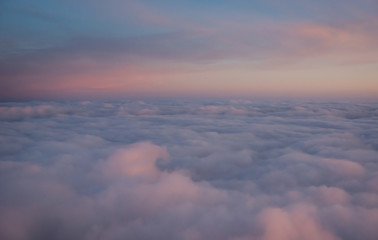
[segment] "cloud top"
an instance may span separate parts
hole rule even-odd
[[[31,102],[1,103],[0,152],[0,238],[16,240],[43,239],[219,239],[247,240],[307,239],[346,240],[362,239],[375,240],[378,236],[376,225],[378,219],[377,128],[377,102],[340,102],[260,101],[247,99],[219,100],[185,100],[139,101]]]

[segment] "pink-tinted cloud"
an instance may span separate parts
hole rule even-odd
[[[2,117],[0,144],[0,175],[2,181],[0,195],[0,236],[6,239],[47,238],[94,239],[141,239],[145,238],[166,239],[260,239],[264,240],[283,239],[376,239],[377,206],[376,121],[376,102],[315,102],[247,99],[221,100],[145,100],[141,101],[128,100],[116,101],[68,101],[47,103],[38,101],[2,103],[2,107],[15,110],[1,112],[11,117]],[[232,109],[240,109],[244,114],[240,114]]]
[[[297,240],[306,238],[307,239],[318,240],[316,239],[336,240],[340,239],[323,227],[314,215],[314,208],[310,206],[298,206],[291,210],[287,211],[277,208],[269,208],[263,211],[260,216],[263,226],[263,236],[260,238],[263,240]]]
[[[105,173],[109,178],[116,177],[138,177],[150,179],[155,179],[161,174],[160,170],[156,166],[156,162],[159,158],[167,160],[168,158],[168,154],[166,149],[162,147],[159,147],[147,142],[144,142],[129,146],[125,149],[119,150],[111,156],[105,164],[105,165],[100,167]]]

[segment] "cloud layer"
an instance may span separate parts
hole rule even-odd
[[[234,99],[230,100],[167,101],[133,101],[38,102],[0,103],[1,132],[0,136],[0,239],[33,239],[231,239],[235,240],[318,239],[334,240],[377,239],[378,205],[378,130],[378,106],[376,102],[342,102],[266,101]]]

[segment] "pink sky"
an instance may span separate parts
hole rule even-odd
[[[335,4],[290,1],[286,7],[274,1],[254,6],[246,3],[218,5],[193,3],[155,5],[142,1],[128,1],[120,3],[113,0],[106,3],[96,1],[92,3],[86,2],[80,4],[75,14],[68,11],[72,6],[70,1],[62,6],[33,4],[20,10],[9,7],[5,18],[10,18],[23,14],[24,18],[15,23],[0,27],[9,37],[0,38],[1,56],[0,60],[1,94],[2,98],[94,97],[147,96],[285,96],[333,96],[370,97],[378,95],[378,32],[376,28],[378,19],[370,10],[378,5],[370,1],[364,1],[357,7],[348,0],[341,9]],[[68,12],[58,11],[57,7],[64,8]],[[322,7],[329,9],[319,15]]]

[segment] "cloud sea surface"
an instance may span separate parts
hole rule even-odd
[[[378,103],[373,101],[316,102],[294,101],[264,101],[235,99],[231,100],[88,101],[80,102],[24,102],[0,103],[0,238],[12,240],[35,239],[185,239],[275,240],[318,239],[327,240],[378,239]]]

